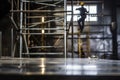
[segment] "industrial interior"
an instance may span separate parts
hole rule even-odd
[[[0,12],[1,10],[0,19],[0,79],[13,80],[34,80],[38,79],[42,80],[75,80],[106,80],[110,79],[112,80],[116,80],[120,79],[120,68],[119,70],[120,64],[120,26],[120,1],[118,0],[0,0]],[[79,9],[78,11],[77,8],[81,7],[80,3],[84,3],[84,7],[86,8],[87,12],[86,17],[84,22],[83,31],[80,30],[78,20],[81,18]]]

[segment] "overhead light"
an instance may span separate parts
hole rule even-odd
[[[45,20],[43,16],[42,18],[42,22],[45,22]]]
[[[42,28],[42,34],[46,33],[45,32],[44,28],[43,30]]]

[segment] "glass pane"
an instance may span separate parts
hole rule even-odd
[[[88,13],[93,15],[87,15],[86,21],[97,21],[97,16],[94,14],[97,14],[97,5],[86,5],[85,8],[88,9],[86,10],[90,12]],[[75,9],[81,7],[77,5],[74,5],[73,7],[73,15],[74,13],[73,17],[73,21],[77,21],[80,17],[80,15],[78,14],[80,14],[79,10],[77,10]],[[71,12],[67,12],[67,21],[70,21],[71,19]],[[70,5],[68,6],[67,7],[67,11],[72,11],[71,9],[72,9]]]

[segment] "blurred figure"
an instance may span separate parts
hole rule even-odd
[[[86,8],[84,6],[84,2],[80,2],[81,7],[79,8],[77,8],[75,9],[80,11],[80,17],[78,21],[79,29],[80,27],[80,32],[82,32],[84,28],[84,23],[86,16],[86,15],[88,12]]]

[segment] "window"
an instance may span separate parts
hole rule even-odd
[[[88,13],[92,15],[87,15],[87,17],[85,21],[97,21],[97,16],[94,15],[97,14],[97,5],[87,5],[85,6],[84,6],[87,10],[88,11],[90,12]],[[78,5],[75,6],[74,4],[73,8],[73,12],[74,16],[73,17],[73,21],[77,21],[79,18],[80,17],[79,14],[80,13],[79,10],[77,10],[75,9],[81,7]],[[67,21],[70,21],[71,19],[71,12],[68,12],[67,15]],[[67,6],[67,10],[70,11],[71,11],[71,6]]]

